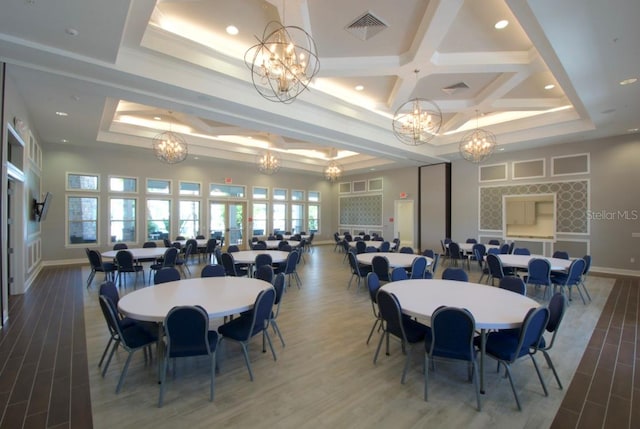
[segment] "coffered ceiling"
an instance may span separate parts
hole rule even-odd
[[[337,158],[348,174],[375,169],[429,164],[458,158],[458,143],[464,132],[479,126],[496,134],[500,150],[510,151],[539,146],[636,132],[640,124],[640,83],[620,85],[621,80],[640,77],[639,19],[640,3],[632,1],[552,0],[351,0],[172,0],[69,0],[58,2],[39,0],[6,0],[0,18],[0,58],[8,63],[7,74],[27,103],[40,143],[62,143],[72,145],[124,145],[150,151],[152,136],[169,127],[187,138],[191,157],[212,157],[252,163],[267,147],[280,155],[284,168],[319,174],[330,159]],[[308,89],[291,104],[273,103],[258,95],[243,57],[271,20],[305,28],[316,41],[321,70]],[[426,145],[408,146],[397,140],[390,129],[393,112],[407,100],[417,97],[433,100],[443,112],[443,124],[438,135]],[[349,29],[350,24],[365,15],[380,25]],[[509,21],[504,30],[493,27],[500,19]],[[225,30],[231,24],[239,31],[232,37]]]

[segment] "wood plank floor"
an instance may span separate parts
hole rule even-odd
[[[551,354],[566,390],[559,390],[548,367],[539,359],[550,394],[545,398],[530,361],[524,360],[514,365],[514,377],[525,411],[518,412],[507,380],[488,367],[482,413],[476,411],[473,387],[466,382],[465,366],[442,361],[430,376],[430,401],[422,400],[422,352],[415,349],[406,385],[399,384],[404,358],[397,343],[392,343],[391,356],[381,355],[377,365],[372,364],[378,334],[369,345],[364,344],[373,320],[368,295],[364,289],[346,288],[350,273],[341,253],[333,252],[333,246],[318,246],[300,267],[302,290],[292,286],[285,296],[279,322],[287,346],[283,348],[275,334],[273,338],[278,360],[274,362],[269,353],[263,355],[258,337],[249,348],[256,381],[251,383],[238,346],[226,342],[220,349],[220,370],[216,380],[216,400],[208,402],[207,359],[192,358],[178,363],[175,377],[169,375],[164,408],[157,409],[158,388],[155,361],[146,365],[141,353],[134,358],[120,395],[113,392],[127,353],[117,352],[105,379],[96,366],[109,336],[97,303],[97,284],[87,291],[83,285],[89,270],[85,267],[46,268],[26,295],[11,298],[10,322],[0,333],[0,428],[60,427],[81,428],[134,427],[138,428],[191,427],[391,427],[395,429],[419,427],[537,428],[552,427],[638,427],[639,376],[633,376],[639,356],[636,338],[638,301],[637,280],[590,277],[587,283],[594,301],[585,307],[579,299],[570,306]],[[610,357],[615,343],[617,360]],[[134,290],[130,283],[124,294]]]

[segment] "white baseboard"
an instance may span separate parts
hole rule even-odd
[[[618,269],[606,267],[601,267],[591,266],[590,272],[597,273],[611,274],[615,275],[635,277],[640,277],[640,270],[632,270]]]

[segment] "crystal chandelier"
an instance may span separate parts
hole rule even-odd
[[[474,163],[479,163],[490,157],[494,150],[496,145],[496,138],[494,134],[478,127],[478,120],[476,117],[476,129],[473,131],[464,135],[459,144],[459,150],[463,158]]]
[[[396,137],[402,142],[409,145],[420,145],[426,143],[435,137],[440,129],[442,121],[442,114],[437,104],[430,100],[419,98],[415,98],[408,101],[398,108],[395,113],[393,119],[393,131]],[[415,70],[416,76],[420,70]]]
[[[341,177],[343,170],[341,166],[335,161],[331,161],[326,167],[324,171],[325,178],[329,181],[333,183],[334,182],[339,178]]]
[[[296,26],[283,26],[280,22],[272,21],[266,25],[262,39],[256,37],[259,43],[251,47],[245,54],[245,63],[251,71],[253,84],[259,94],[270,101],[286,103],[291,103],[301,93],[306,89],[319,70],[319,62],[315,42],[305,30]]]
[[[153,139],[152,144],[154,152],[157,158],[162,161],[169,164],[173,164],[181,162],[186,159],[188,152],[187,144],[184,138],[170,130],[169,131],[165,131],[157,135]]]
[[[263,174],[268,175],[272,175],[278,172],[281,166],[280,159],[270,151],[266,151],[263,155],[258,157],[257,162],[258,170]]]

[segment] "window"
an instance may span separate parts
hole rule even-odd
[[[300,190],[293,190],[291,193],[291,200],[296,201],[303,201],[305,198],[305,192]]]
[[[171,200],[153,199],[147,199],[147,240],[158,240],[166,238],[169,238],[171,219]]]
[[[258,236],[267,235],[267,213],[268,203],[253,203],[252,207],[253,227],[253,236]]]
[[[179,194],[185,196],[201,196],[201,184],[196,182],[182,182],[182,180],[179,184]]]
[[[118,192],[137,193],[137,179],[129,177],[109,177],[109,191],[114,192]]]
[[[109,226],[110,242],[117,242],[119,241],[132,242],[136,241],[136,204],[137,200],[134,198],[111,198],[109,210],[110,222]]]
[[[241,198],[245,198],[245,186],[234,185],[210,184],[210,190],[209,195],[213,197]]]
[[[291,230],[299,233],[306,230],[304,226],[304,205],[300,204],[291,204]]]
[[[68,244],[74,244],[97,243],[98,230],[98,197],[67,196]]]
[[[171,180],[153,179],[147,179],[147,193],[152,194],[160,194],[171,195]]]
[[[307,231],[309,234],[318,232],[320,222],[319,219],[320,210],[320,206],[316,204],[309,204],[307,208],[308,215],[307,216]]]
[[[282,201],[287,200],[287,190],[285,189],[274,189],[273,194],[273,200],[277,200]]]
[[[67,190],[98,191],[99,189],[99,176],[97,175],[85,174],[67,173]]]
[[[319,202],[320,200],[320,192],[316,191],[309,191],[308,194],[308,201],[313,202]]]
[[[258,200],[263,200],[268,198],[268,188],[260,187],[254,187],[253,190],[253,199],[255,200],[260,199]]]
[[[179,201],[179,229],[178,234],[185,237],[195,237],[200,234],[200,228],[199,224],[200,214],[200,201],[184,200]]]
[[[274,231],[286,231],[286,204],[282,203],[273,203],[272,213],[273,227]]]

